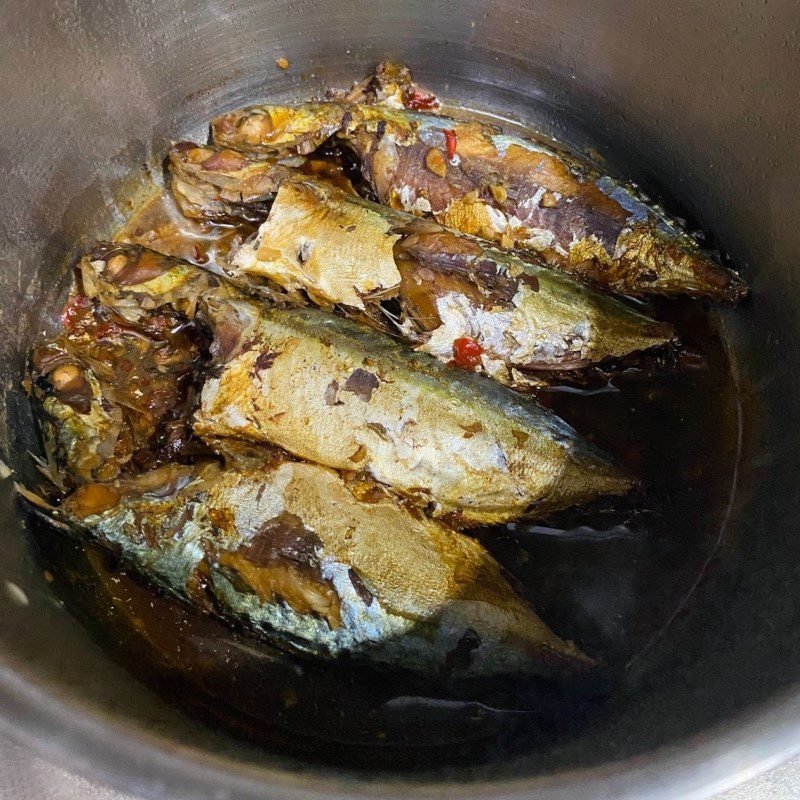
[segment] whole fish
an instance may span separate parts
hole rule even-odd
[[[632,480],[561,420],[537,404],[484,377],[448,368],[427,354],[411,352],[391,338],[344,318],[316,309],[269,309],[255,301],[209,297],[201,300],[201,316],[215,334],[215,366],[204,385],[194,427],[199,436],[228,436],[277,445],[298,457],[340,470],[361,471],[460,526],[498,523],[527,514],[582,503],[603,494],[623,494],[631,488]]]
[[[412,353],[389,337],[342,318],[311,308],[293,310],[270,309],[248,297],[225,279],[181,260],[149,252],[147,281],[137,284],[104,283],[103,299],[107,307],[127,309],[133,295],[142,305],[163,310],[173,304],[198,310],[198,319],[213,332],[211,373],[206,378],[194,424],[195,433],[207,437],[229,436],[275,444],[299,457],[338,469],[364,472],[461,525],[491,524],[532,512],[571,506],[604,494],[625,493],[631,486],[631,480],[552,413],[483,377],[448,368],[426,354]],[[95,247],[94,258],[81,261],[82,274],[96,275],[102,244]],[[124,246],[138,264],[143,248]]]
[[[644,316],[623,303],[575,281],[564,274],[495,247],[486,242],[345,193],[323,182],[298,179],[281,185],[269,215],[253,240],[245,242],[232,257],[230,274],[236,278],[264,281],[269,288],[276,284],[301,303],[307,298],[319,306],[357,312],[443,361],[486,372],[502,382],[520,387],[530,380],[525,371],[571,370],[664,344],[674,335],[671,326]]]
[[[364,173],[380,201],[415,213],[432,213],[442,224],[504,244],[535,251],[554,265],[581,278],[618,293],[639,296],[652,294],[705,296],[735,301],[746,294],[746,286],[736,274],[722,266],[660,208],[648,204],[631,184],[600,173],[588,164],[539,142],[503,134],[499,128],[484,123],[459,121],[445,116],[398,110],[379,105],[358,105],[349,110],[340,134],[357,153]]]
[[[523,672],[557,675],[586,669],[594,663],[572,644],[559,639],[512,589],[497,563],[478,542],[405,508],[376,485],[352,484],[333,471],[317,465],[299,463],[277,453],[268,458],[235,458],[224,468],[209,462],[189,466],[169,465],[135,477],[81,486],[56,512],[63,521],[117,550],[146,576],[177,595],[293,649],[327,658],[347,656],[430,673],[478,675]]]
[[[276,107],[285,127],[294,114],[305,132],[303,141],[321,141],[334,130],[354,151],[379,201],[415,214],[431,214],[444,225],[510,246],[534,251],[555,266],[599,287],[626,295],[643,296],[654,294],[704,296],[735,301],[747,294],[746,286],[736,274],[722,266],[658,206],[649,205],[633,185],[603,174],[585,162],[533,140],[507,135],[494,125],[398,108],[396,102],[361,103],[329,102],[285,107],[255,106],[225,115],[211,125],[215,133],[223,125],[228,132],[219,142],[230,148],[253,152],[249,137],[237,133],[237,125],[252,129],[268,123]],[[276,148],[264,138],[260,153],[274,152]],[[288,140],[278,137],[284,149]]]

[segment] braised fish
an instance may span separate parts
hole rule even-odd
[[[553,265],[599,287],[626,295],[643,296],[654,294],[703,296],[734,301],[746,295],[746,286],[736,274],[724,267],[662,209],[649,203],[631,184],[600,173],[587,163],[552,148],[542,142],[507,135],[495,126],[397,107],[409,101],[408,87],[401,80],[394,90],[384,90],[373,104],[336,102],[280,106],[255,106],[217,118],[212,127],[215,134],[224,127],[225,133],[217,141],[227,147],[253,153],[252,129],[272,129],[275,116],[281,130],[303,129],[300,152],[307,152],[307,142],[320,142],[334,132],[354,150],[378,200],[413,214],[430,214],[446,226],[498,242],[506,248],[517,247],[536,252]],[[292,136],[276,135],[275,144],[263,136],[256,152],[271,153],[292,148]]]
[[[289,648],[328,658],[350,656],[431,673],[485,674],[523,672],[563,673],[587,668],[593,663],[572,644],[559,639],[512,589],[498,565],[478,542],[405,508],[376,485],[350,484],[334,471],[273,454],[269,459],[235,458],[224,468],[209,462],[189,466],[169,465],[132,478],[82,486],[65,501],[57,513],[67,522],[117,550],[140,571],[175,594],[236,621]]]
[[[329,102],[312,103],[295,106],[285,105],[256,105],[217,116],[211,123],[213,142],[219,146],[258,156],[264,155],[271,157],[276,153],[292,153],[307,155],[340,129],[346,106]]]
[[[639,296],[652,294],[705,296],[735,301],[746,294],[746,287],[739,277],[720,264],[660,208],[648,204],[632,185],[600,173],[587,164],[538,142],[504,134],[498,128],[483,123],[458,121],[445,116],[398,110],[379,105],[349,108],[340,134],[354,149],[379,201],[416,213],[431,213],[443,224],[505,245],[536,251],[550,263],[585,280],[618,293]]]
[[[448,368],[425,353],[413,353],[391,338],[346,319],[311,308],[293,310],[272,308],[247,296],[225,280],[187,262],[153,253],[144,259],[150,266],[144,283],[120,285],[112,279],[127,268],[118,266],[103,287],[106,306],[125,310],[133,295],[147,308],[191,308],[214,335],[209,348],[212,361],[194,421],[194,432],[203,437],[232,437],[277,445],[298,457],[338,469],[364,472],[460,526],[487,524],[581,503],[603,494],[626,493],[632,480],[552,413],[481,376]],[[82,270],[97,281],[99,244],[92,259],[83,259]],[[141,259],[143,248],[127,245],[122,249]],[[192,279],[187,269],[201,274]]]
[[[631,480],[562,421],[538,405],[482,376],[448,368],[427,354],[411,352],[391,338],[348,320],[314,308],[270,309],[255,301],[211,297],[201,301],[201,316],[215,334],[216,364],[204,385],[194,427],[199,436],[228,436],[277,445],[298,457],[340,470],[361,471],[460,526],[497,523],[527,514],[581,503],[604,494],[623,494],[631,488]]]
[[[230,274],[238,279],[265,281],[268,288],[276,284],[299,303],[307,299],[320,306],[355,312],[447,363],[485,372],[504,383],[522,387],[530,379],[524,371],[572,370],[663,344],[672,338],[671,325],[654,321],[623,303],[575,281],[564,274],[477,239],[341,191],[323,182],[297,180],[281,185],[269,215],[254,239],[244,243],[232,257]]]

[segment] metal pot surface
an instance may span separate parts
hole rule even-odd
[[[459,104],[522,120],[580,149],[592,146],[612,165],[708,231],[752,286],[752,296],[736,309],[720,308],[719,319],[738,383],[742,446],[724,537],[690,603],[639,661],[612,709],[555,747],[511,754],[487,766],[418,772],[354,770],[267,753],[187,717],[107,657],[52,594],[43,575],[36,544],[8,479],[0,483],[0,604],[0,723],[16,737],[73,768],[155,798],[417,797],[636,798],[706,797],[800,751],[800,369],[800,191],[799,124],[800,12],[790,0],[688,2],[469,0],[428,3],[208,0],[25,3],[5,0],[0,73],[4,78],[0,266],[0,377],[0,447],[3,459],[25,478],[35,437],[27,402],[19,387],[26,349],[41,330],[51,325],[69,278],[66,266],[85,244],[117,226],[149,169],[156,173],[169,141],[199,132],[213,114],[259,98],[296,99],[353,81],[385,57],[405,60],[424,84]],[[274,67],[280,56],[291,62],[286,71]]]

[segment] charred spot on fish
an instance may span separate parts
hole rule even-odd
[[[300,517],[285,510],[280,514],[265,522],[251,540],[235,551],[257,566],[267,566],[283,560],[288,560],[302,566],[318,568],[319,563],[316,551],[322,548],[322,543],[319,537],[305,525]]]
[[[467,670],[472,662],[474,651],[481,645],[482,641],[479,635],[473,629],[467,629],[462,636],[454,648],[446,654],[443,666],[443,674],[450,675],[455,672],[461,672]]]
[[[375,374],[367,370],[360,368],[356,368],[347,379],[342,390],[352,393],[365,402],[370,402],[373,391],[377,389],[379,385],[379,379]]]
[[[270,369],[273,365],[275,361],[282,353],[282,351],[271,351],[267,350],[258,355],[254,362],[253,375],[258,376],[263,371]]]
[[[361,600],[367,607],[371,606],[374,599],[374,595],[369,590],[363,580],[356,571],[354,568],[348,568],[348,577],[356,593]]]

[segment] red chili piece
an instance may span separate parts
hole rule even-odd
[[[409,97],[407,101],[407,107],[416,110],[428,110],[438,108],[438,100],[434,95],[418,91],[415,90]]]
[[[72,330],[79,316],[90,306],[90,302],[88,298],[81,293],[70,298],[65,306],[61,316],[61,321],[63,326],[67,331]]]
[[[196,243],[193,247],[193,257],[196,263],[200,264],[204,264],[208,261],[208,257],[204,250],[199,246]]]
[[[473,369],[481,363],[481,356],[485,350],[473,339],[468,337],[457,338],[453,343],[453,361],[457,366],[468,369]]]
[[[453,130],[445,130],[443,131],[445,138],[446,150],[446,154],[449,161],[452,161],[456,153],[457,143],[457,133]]]

